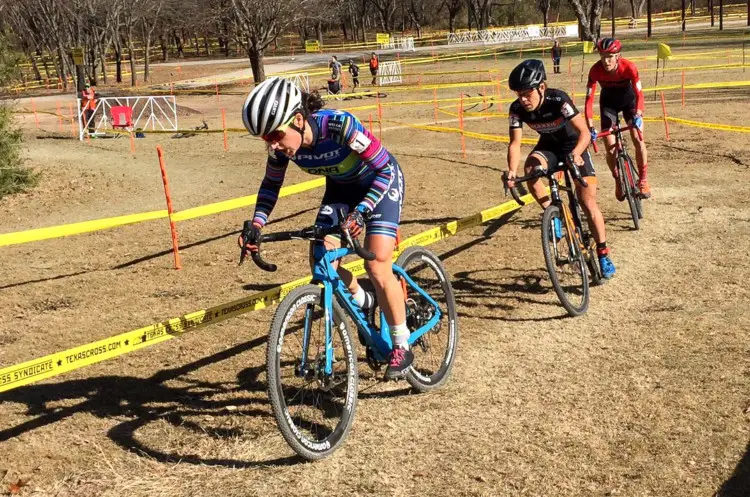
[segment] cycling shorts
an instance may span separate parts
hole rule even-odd
[[[405,185],[403,174],[399,165],[394,157],[390,155],[390,165],[393,169],[391,181],[387,192],[376,205],[369,219],[366,220],[366,235],[383,235],[396,238],[400,221],[403,204]],[[337,225],[343,220],[339,218],[339,209],[343,209],[344,217],[358,205],[369,191],[370,184],[337,183],[327,176],[325,193],[316,219],[315,224],[322,227],[329,227]]]
[[[626,122],[630,122],[633,118],[636,112],[637,103],[636,96],[632,88],[628,88],[625,92],[622,88],[614,89],[603,88],[601,93],[600,102],[601,130],[606,130],[611,128],[617,121],[618,113],[622,113],[623,117]]]
[[[558,164],[565,161],[567,156],[572,151],[567,151],[558,145],[552,145],[541,139],[529,155],[529,158],[533,154],[541,155],[547,162],[548,170],[555,172],[559,169]],[[595,170],[591,156],[587,149],[581,156],[585,165],[578,166],[582,177],[592,177],[596,176]]]

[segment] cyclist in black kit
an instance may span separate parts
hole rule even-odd
[[[610,259],[606,239],[604,220],[596,201],[597,182],[591,156],[587,150],[591,137],[584,118],[564,91],[547,87],[545,69],[542,61],[533,59],[524,61],[515,68],[509,76],[509,86],[519,97],[511,104],[509,112],[510,140],[508,151],[508,186],[513,188],[521,154],[522,127],[524,122],[540,134],[539,141],[525,161],[526,174],[530,173],[537,167],[554,170],[560,162],[572,163],[578,167],[588,186],[576,185],[576,192],[590,222],[597,245],[597,253],[603,276],[610,279],[615,273],[615,267]],[[538,177],[528,183],[529,190],[543,209],[549,205],[550,199]],[[555,225],[556,233],[562,233],[562,227]]]

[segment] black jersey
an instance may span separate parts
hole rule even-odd
[[[569,148],[574,147],[578,140],[579,134],[575,127],[570,122],[579,112],[567,94],[562,90],[547,88],[544,94],[544,100],[540,107],[531,112],[525,109],[518,99],[511,104],[509,111],[509,123],[510,129],[521,129],[524,122],[531,128],[538,132],[545,141],[552,140],[562,147]]]

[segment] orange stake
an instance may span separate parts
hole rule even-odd
[[[370,113],[369,116],[369,128],[371,135],[375,136],[374,135],[373,120],[373,118],[372,113]]]
[[[219,91],[218,84],[219,83],[215,82],[216,100],[219,101],[220,101]]]
[[[63,119],[61,107],[59,102],[57,102],[57,108],[58,124],[58,128],[61,133],[63,132]]]
[[[572,73],[572,58],[569,57],[568,73],[569,77]]]
[[[36,129],[39,129],[40,125],[38,117],[35,103],[34,98],[31,98],[32,111],[33,111],[36,125]]]
[[[173,249],[175,269],[181,269],[182,267],[179,252],[178,237],[175,223],[172,218],[173,214],[173,210],[171,197],[163,152],[161,146],[157,146],[157,151],[166,199]]]
[[[667,115],[665,102],[664,95],[663,91],[660,92],[661,97],[661,101],[663,112],[664,125],[665,127],[666,140],[669,141],[670,139],[668,123],[668,119]]]
[[[434,123],[437,124],[438,116],[437,92],[437,91],[438,90],[434,89],[433,90],[433,96],[434,116]]]
[[[222,117],[223,135],[224,151],[228,151],[227,131],[226,120],[226,113],[224,108],[221,109]]]
[[[130,140],[130,146],[131,154],[135,155],[135,145],[134,132],[131,130],[129,134]]]

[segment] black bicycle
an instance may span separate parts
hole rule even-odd
[[[599,284],[603,279],[596,255],[596,243],[588,227],[573,185],[574,181],[585,187],[588,186],[577,167],[570,167],[567,162],[560,162],[554,170],[538,168],[528,175],[513,179],[517,184],[538,178],[545,177],[549,179],[551,203],[544,211],[542,221],[542,247],[546,265],[554,290],[567,312],[572,316],[578,316],[585,313],[589,304],[589,272],[593,284]],[[503,173],[503,180],[506,191],[510,190],[513,197],[521,206],[525,204],[518,195],[515,189],[507,186],[507,173]],[[562,199],[561,191],[567,192],[567,203]]]
[[[615,150],[617,173],[616,181],[620,182],[620,188],[628,203],[635,229],[639,231],[640,225],[640,221],[643,217],[642,199],[638,185],[640,179],[637,168],[634,166],[634,162],[626,150],[626,143],[623,137],[623,132],[632,129],[633,125],[620,126],[620,120],[610,129],[601,131],[598,135],[597,139],[610,135],[614,135],[616,139]],[[598,148],[595,142],[591,142],[595,152],[598,152]],[[641,129],[635,128],[641,138],[642,139]]]

